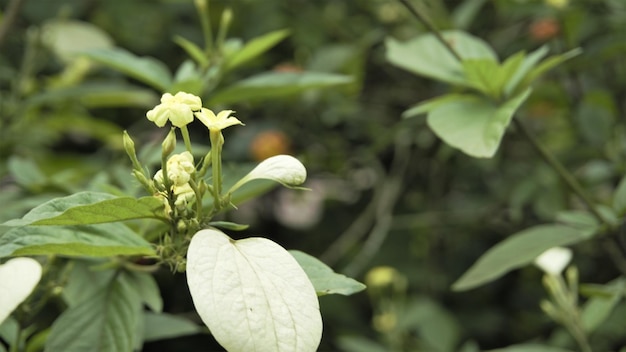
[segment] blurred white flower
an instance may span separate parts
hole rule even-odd
[[[560,275],[565,268],[571,260],[572,256],[572,252],[569,248],[559,247],[553,247],[544,252],[535,259],[534,264],[546,273],[552,275],[556,276]]]

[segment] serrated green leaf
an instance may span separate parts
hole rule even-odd
[[[427,123],[437,136],[451,146],[459,149],[470,156],[481,158],[490,158],[496,153],[502,138],[515,112],[530,94],[529,90],[503,103],[498,106],[486,98],[473,95],[459,95],[455,98],[438,105],[429,112],[427,119]]]
[[[180,337],[201,333],[204,329],[198,325],[191,321],[182,317],[171,314],[163,313],[144,312],[145,323],[143,340],[147,342]]]
[[[141,300],[138,293],[134,291],[123,275],[118,275],[106,287],[81,303],[66,309],[53,324],[44,352],[109,352],[132,351],[136,340],[136,327],[141,316]]]
[[[156,255],[151,245],[122,223],[109,223],[96,225],[85,225],[69,227],[54,226],[29,226],[13,228],[0,236],[0,258],[15,255],[44,255],[53,254],[71,256],[84,256],[97,257],[121,255]]]
[[[593,231],[562,225],[540,225],[519,232],[510,236],[487,251],[452,285],[453,290],[459,291],[471,289],[494,280],[513,270],[529,264],[539,255],[552,247],[569,245],[589,239],[593,233]]]
[[[433,34],[426,34],[403,43],[391,38],[385,39],[387,61],[399,67],[419,75],[456,85],[469,86],[463,75],[463,66]],[[481,39],[461,31],[442,31],[443,36],[463,59],[490,59],[497,62],[498,58],[488,44]]]
[[[240,81],[229,87],[222,89],[210,98],[208,105],[225,104],[243,101],[265,99],[291,95],[300,93],[310,89],[333,87],[340,85],[347,84],[352,82],[352,78],[348,76],[336,74],[317,72],[265,72]]]
[[[336,273],[329,267],[318,259],[303,252],[295,250],[288,251],[298,262],[302,267],[313,284],[318,296],[333,294],[351,295],[366,289],[365,285],[353,279],[341,274]]]
[[[224,65],[224,70],[229,71],[257,57],[265,52],[287,37],[290,33],[290,31],[286,29],[278,30],[262,35],[247,42],[244,46],[229,57],[226,58]]]
[[[95,224],[124,221],[129,220],[147,218],[158,219],[167,222],[163,210],[164,206],[162,202],[155,197],[145,197],[137,199],[130,197],[122,197],[101,201],[93,204],[76,206],[68,209],[58,216],[43,219],[32,222],[31,225],[35,226],[40,225],[54,225],[58,226],[77,225]]]
[[[86,51],[81,54],[103,65],[121,72],[153,87],[160,91],[166,91],[171,84],[172,78],[167,66],[163,63],[151,57],[139,57],[121,48],[114,48],[110,49],[103,49]]]

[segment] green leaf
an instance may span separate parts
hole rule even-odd
[[[82,52],[86,50],[93,49],[109,48],[113,46],[113,41],[107,33],[92,23],[66,19],[54,19],[46,22],[41,28],[42,38],[42,43],[48,47],[60,58],[64,61],[69,62]]]
[[[150,273],[134,272],[129,272],[127,274],[135,288],[135,291],[138,292],[143,302],[154,312],[159,313],[163,311],[163,300],[157,283],[154,277]]]
[[[500,96],[500,80],[501,82],[500,67],[498,62],[492,59],[465,59],[462,64],[464,76],[468,85],[488,96],[494,99],[498,99]]]
[[[389,348],[380,344],[374,340],[369,339],[365,337],[359,336],[339,336],[337,339],[337,343],[341,351],[348,352],[389,352]]]
[[[468,83],[463,75],[463,66],[433,34],[425,34],[409,41],[402,43],[390,37],[385,40],[387,60],[392,64],[416,74],[455,85],[468,86]],[[497,62],[498,58],[489,45],[481,39],[461,31],[443,31],[443,36],[463,59],[490,59]]]
[[[239,50],[234,53],[229,57],[226,58],[224,65],[224,70],[229,71],[257,57],[271,48],[287,37],[290,33],[290,31],[286,29],[278,30],[263,35],[253,39],[248,42]]]
[[[219,91],[211,97],[208,105],[226,104],[236,102],[272,98],[297,94],[310,89],[333,87],[340,85],[347,84],[352,82],[352,78],[348,76],[336,74],[317,72],[265,72],[240,81],[231,86]]]
[[[207,224],[210,226],[233,231],[241,231],[245,230],[249,228],[249,225],[244,224],[240,224],[226,221],[214,221]]]
[[[85,83],[71,87],[56,89],[44,92],[33,97],[26,102],[27,107],[33,108],[42,105],[50,105],[57,104],[61,102],[78,102],[83,105],[90,108],[113,107],[135,107],[146,108],[153,107],[158,101],[159,97],[151,90],[130,85],[126,83]]]
[[[535,67],[540,60],[548,53],[548,47],[544,45],[526,56],[521,64],[516,71],[508,81],[506,85],[504,90],[506,95],[509,96],[515,92],[519,92],[527,88],[527,86],[518,87],[521,80],[524,79],[528,72]]]
[[[335,294],[350,295],[365,289],[365,285],[353,279],[341,274],[336,273],[329,267],[318,259],[303,252],[295,250],[290,250],[289,253],[296,259],[307,275],[313,284],[318,296],[330,294]]]
[[[122,223],[109,223],[111,224],[85,225],[70,227],[52,227],[29,226],[13,228],[0,236],[0,258],[9,256],[44,255],[52,254],[70,256],[78,256],[101,257],[120,255],[156,255],[151,245]]]
[[[130,197],[121,197],[102,201],[93,204],[76,206],[68,209],[58,216],[35,221],[30,225],[73,225],[96,224],[146,218],[158,219],[167,222],[163,213],[164,203],[155,197],[145,197],[137,199]]]
[[[530,94],[530,90],[527,91],[505,102],[498,106],[486,98],[473,95],[458,95],[435,106],[428,115],[427,122],[435,134],[451,146],[456,148],[473,157],[490,158],[496,153],[502,138],[515,112]]]
[[[433,351],[455,351],[460,337],[460,327],[452,314],[434,300],[423,297],[415,297],[405,305],[402,305],[400,313],[398,313],[398,328],[407,331],[412,329],[416,329],[424,344],[424,350]]]
[[[573,352],[573,351],[555,347],[539,344],[521,344],[517,345],[514,345],[503,348],[496,349],[487,351],[485,352]]]
[[[44,185],[48,182],[48,178],[33,160],[13,155],[8,159],[8,168],[16,182],[20,185],[29,189],[42,187]]]
[[[209,65],[209,59],[201,48],[194,43],[181,36],[175,36],[173,41],[186,51],[189,56],[198,63],[202,67]]]
[[[90,259],[74,259],[72,267],[68,277],[67,283],[64,287],[62,293],[63,300],[68,306],[72,307],[83,302],[87,299],[102,291],[111,281],[116,273],[114,270],[100,270],[93,267],[104,264],[106,259]]]
[[[201,333],[203,330],[200,326],[189,320],[179,316],[165,313],[159,313],[145,312],[144,315],[145,320],[144,335],[143,340],[147,342],[180,337]]]
[[[626,211],[626,176],[622,178],[613,195],[613,200],[612,204],[614,211],[619,215],[623,215]]]
[[[83,52],[84,55],[97,62],[108,67],[119,71],[127,75],[151,86],[162,92],[167,90],[171,84],[172,78],[167,66],[163,63],[151,57],[139,57],[121,48],[114,48],[110,49],[92,50]]]
[[[71,352],[109,352],[132,351],[136,340],[135,333],[138,322],[141,318],[141,298],[132,288],[123,275],[118,275],[102,290],[80,303],[65,310],[53,324],[50,334],[46,343],[45,352],[54,352],[58,351]]]
[[[478,261],[452,285],[453,290],[459,291],[471,289],[497,279],[512,270],[528,265],[539,255],[548,249],[557,246],[566,246],[586,240],[592,236],[592,231],[564,225],[540,225],[519,232],[510,236],[490,249],[480,257]]]
[[[626,286],[625,280],[621,278],[603,286],[605,292],[612,294],[608,297],[604,296],[595,296],[586,301],[582,309],[581,316],[582,324],[586,332],[590,333],[597,329],[610,315],[619,302],[621,301],[624,295],[624,290]]]
[[[115,196],[107,193],[84,191],[69,196],[53,199],[34,208],[20,219],[11,220],[1,224],[4,226],[22,226],[30,224],[38,220],[56,217],[72,207],[96,203],[99,202],[116,198]]]
[[[481,8],[483,7],[487,0],[465,0],[457,6],[452,14],[453,27],[461,29],[467,29],[472,23],[480,12]]]
[[[495,73],[497,76],[493,78],[497,82],[493,84],[497,87],[498,98],[504,97],[506,98],[510,97],[511,91],[508,86],[515,87],[517,83],[514,81],[517,79],[517,75],[520,71],[526,61],[524,52],[519,52],[507,58],[499,67]]]
[[[551,69],[572,58],[579,55],[583,51],[578,48],[569,51],[560,55],[552,56],[545,60],[540,64],[532,69],[521,82],[521,87],[528,87],[534,81],[542,75]]]
[[[439,106],[449,102],[465,99],[466,95],[456,94],[448,94],[441,96],[424,101],[417,104],[403,112],[402,115],[403,118],[411,118],[419,115],[428,113],[433,110]]]

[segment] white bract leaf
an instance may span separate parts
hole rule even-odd
[[[268,158],[260,163],[249,173],[235,184],[229,191],[230,194],[247,182],[257,179],[268,179],[278,182],[287,187],[298,186],[305,182],[307,174],[306,169],[302,163],[297,159],[288,155],[279,155]]]
[[[537,266],[546,273],[552,275],[560,275],[564,268],[568,265],[571,260],[572,256],[572,252],[569,248],[561,247],[553,247],[544,252],[536,258],[534,262],[536,266]]]
[[[294,258],[283,247],[265,238],[249,238],[235,241],[217,229],[205,229],[196,233],[192,239],[187,254],[187,280],[196,310],[215,338],[229,352],[261,352],[282,351],[286,352],[315,351],[319,344],[322,332],[322,322],[316,292],[306,274]]]
[[[4,264],[0,266],[0,324],[12,313],[14,309],[28,297],[35,287],[41,278],[42,272],[42,268],[38,261],[31,258],[21,257],[23,258],[14,258],[9,260]]]

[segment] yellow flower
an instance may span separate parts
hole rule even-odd
[[[183,92],[179,92],[174,95],[167,93],[163,94],[161,100],[161,104],[157,105],[154,109],[148,111],[146,115],[149,120],[154,122],[159,127],[163,127],[169,119],[173,125],[180,128],[193,121],[193,112],[202,109],[202,104],[201,99],[195,95]]]
[[[231,110],[224,110],[220,112],[216,115],[213,111],[202,107],[201,111],[195,113],[195,116],[212,132],[219,132],[224,129],[231,126],[239,124],[240,125],[245,125],[235,117],[229,115],[234,112]]]
[[[174,186],[182,186],[188,183],[191,177],[191,175],[195,170],[194,162],[192,154],[186,151],[180,154],[171,155],[167,162],[167,176]],[[163,184],[163,171],[159,170],[154,176],[154,180],[159,184]]]
[[[180,209],[186,207],[188,203],[190,203],[195,198],[195,194],[189,183],[179,186],[174,186],[173,191],[176,198],[175,201],[175,206]]]

